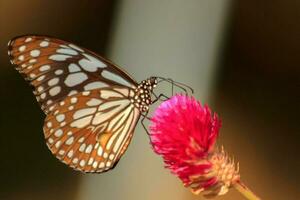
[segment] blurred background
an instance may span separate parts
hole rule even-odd
[[[299,123],[300,49],[300,1],[266,0],[238,1],[230,0],[191,0],[185,1],[108,0],[78,1],[0,0],[0,106],[0,150],[1,154],[0,169],[0,199],[9,200],[53,200],[94,200],[99,199],[112,200],[116,199],[131,200],[139,199],[175,200],[186,199],[195,200],[203,197],[191,195],[188,189],[184,188],[179,180],[163,168],[162,160],[152,152],[147,136],[139,124],[128,150],[115,169],[104,174],[85,175],[74,171],[58,161],[45,146],[42,130],[44,116],[35,100],[30,88],[9,62],[7,54],[7,43],[12,37],[29,33],[46,34],[70,41],[94,51],[112,60],[128,71],[136,80],[140,81],[152,75],[170,77],[190,85],[196,90],[195,96],[203,103],[207,103],[221,116],[223,125],[218,143],[223,144],[230,155],[240,162],[242,180],[263,199],[295,200],[300,199]],[[216,199],[237,200],[244,198],[232,189],[228,194]],[[168,92],[169,88],[162,86],[162,90]]]

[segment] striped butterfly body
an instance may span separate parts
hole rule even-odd
[[[157,83],[157,79],[153,77],[143,81],[139,84],[125,72],[109,61],[88,50],[71,43],[57,39],[43,36],[30,35],[13,38],[8,45],[11,63],[16,65],[16,68],[33,87],[35,96],[46,116],[43,129],[47,145],[53,154],[64,163],[77,170],[84,172],[103,172],[113,168],[126,150],[131,140],[134,129],[141,114],[148,111],[148,107],[151,103],[151,95]]]

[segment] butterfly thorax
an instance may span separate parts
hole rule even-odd
[[[136,107],[141,111],[139,112],[147,112],[149,109],[149,105],[151,105],[152,104],[151,95],[153,91],[157,84],[157,79],[154,77],[152,77],[142,81],[135,90],[135,94],[133,99],[131,99],[131,101],[134,105]]]

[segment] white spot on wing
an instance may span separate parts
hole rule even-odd
[[[45,75],[43,75],[39,77],[38,76],[37,81],[42,81],[45,77]]]
[[[18,58],[18,60],[23,61],[24,59],[24,55],[20,55]]]
[[[84,96],[86,96],[90,95],[90,91],[85,91],[81,94]]]
[[[67,155],[69,158],[72,158],[73,154],[73,150],[70,150]]]
[[[52,127],[52,123],[50,122],[48,122],[47,125],[48,128],[51,128]]]
[[[122,98],[123,96],[121,94],[111,90],[101,90],[100,94],[101,98],[108,99],[106,98],[113,97],[118,97]]]
[[[55,71],[56,76],[57,75],[59,75],[63,74],[63,70],[59,69]]]
[[[85,143],[81,144],[81,145],[79,149],[80,152],[83,152],[85,150],[86,146],[86,144]]]
[[[54,87],[49,90],[49,94],[52,96],[54,96],[60,93],[61,89],[61,87],[59,86],[55,86],[57,87]]]
[[[88,79],[88,77],[85,73],[79,72],[80,73],[69,74],[66,79],[65,82],[66,85],[70,87],[72,87],[81,83]]]
[[[49,138],[48,141],[51,145],[54,141],[52,138]]]
[[[108,85],[102,82],[98,81],[97,82],[93,82],[86,85],[84,87],[85,90],[90,90],[100,88],[107,87]]]
[[[74,141],[74,137],[73,136],[69,138],[65,143],[67,145],[71,145]]]
[[[40,85],[37,89],[38,93],[39,92],[43,91],[43,87],[41,86]]]
[[[85,166],[85,160],[81,160],[80,162],[80,166],[83,167]]]
[[[97,152],[98,156],[102,156],[103,150],[102,146],[99,146],[98,151]]]
[[[33,40],[31,39],[33,38],[29,37],[25,39],[25,42],[29,42]]]
[[[65,115],[64,114],[60,114],[56,116],[56,120],[59,122],[61,122],[65,119]]]
[[[46,97],[46,93],[42,93],[40,96],[42,100],[43,99]]]
[[[104,162],[102,162],[99,164],[99,168],[103,168],[105,166]]]
[[[68,46],[64,45],[59,45],[60,47],[65,48],[70,48]]]
[[[42,41],[40,44],[41,47],[45,47],[49,46],[49,42],[47,41]]]
[[[114,156],[113,154],[110,154],[109,157],[110,160],[113,160]]]
[[[44,65],[39,68],[39,69],[41,72],[49,70],[51,68],[50,65]]]
[[[91,121],[93,116],[89,116],[81,119],[79,119],[71,123],[70,127],[71,125],[71,127],[82,128],[90,124]]]
[[[23,45],[19,47],[19,51],[22,52],[27,48],[25,47],[27,46]]]
[[[76,90],[73,90],[69,92],[68,96],[71,96],[78,93]]]
[[[85,153],[89,153],[87,154],[91,153],[93,146],[91,143],[90,146],[89,144],[85,151]]]
[[[77,64],[71,63],[68,67],[70,73],[77,72],[81,71],[81,70]]]
[[[94,57],[86,54],[83,55],[88,59],[81,59],[79,62],[80,66],[85,70],[90,72],[94,72],[98,70],[98,68],[105,68],[107,65]]]
[[[109,167],[111,166],[111,162],[109,161],[107,161],[106,166]]]
[[[122,85],[124,85],[130,87],[134,87],[134,86],[120,76],[109,71],[105,70],[103,70],[101,74],[103,77],[109,80],[113,81]]]
[[[40,54],[41,53],[40,50],[32,50],[30,53],[31,56],[34,57],[38,57]]]
[[[103,157],[106,158],[108,157],[108,154],[105,152],[104,151]]]
[[[10,40],[9,39],[7,46],[9,46],[13,45],[14,41]]]
[[[94,167],[92,168],[97,168],[98,164],[98,163],[99,162],[95,161],[92,166]]]
[[[83,52],[83,50],[77,46],[73,44],[69,44],[70,47],[79,51]]]
[[[88,165],[91,165],[92,164],[94,160],[93,157],[91,157],[88,162]]]
[[[54,135],[57,137],[58,137],[62,136],[63,132],[61,129],[59,129],[55,131]]]
[[[51,86],[55,85],[59,82],[59,78],[52,78],[52,79],[48,81],[48,85]]]
[[[78,158],[75,158],[71,161],[75,164],[78,163]]]
[[[97,108],[86,108],[78,110],[73,114],[73,117],[74,119],[78,119],[85,116],[90,115],[96,112]]]
[[[127,97],[128,96],[133,97],[135,95],[133,91],[133,90],[126,89],[120,88],[114,88],[114,90],[119,92],[125,96]]]
[[[101,100],[94,98],[93,98],[87,102],[86,101],[86,105],[91,106],[96,106],[101,104],[103,102]]]
[[[60,147],[61,143],[61,141],[60,140],[56,142],[55,147],[58,148]]]
[[[30,58],[29,63],[34,63],[38,60],[34,59],[31,59]]]
[[[60,150],[59,153],[59,155],[64,155],[65,151],[64,150]]]
[[[53,54],[55,55],[52,55],[48,58],[55,61],[64,61],[68,58],[69,58],[73,57],[69,55]]]
[[[72,96],[71,101],[72,104],[77,103],[78,100],[77,97],[73,97]]]
[[[82,143],[85,139],[85,137],[83,136],[77,141],[80,143]]]
[[[56,52],[59,53],[71,55],[78,55],[78,52],[72,49],[67,48],[69,49],[61,48],[59,50],[58,48]]]

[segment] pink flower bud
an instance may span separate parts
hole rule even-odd
[[[221,122],[216,114],[211,112],[208,106],[203,106],[196,100],[192,97],[181,95],[177,95],[162,103],[155,112],[151,120],[150,132],[151,143],[155,152],[163,157],[166,168],[170,169],[172,173],[179,177],[185,186],[190,188],[193,193],[197,194],[201,193],[207,197],[225,194],[232,183],[239,180],[238,168],[236,169],[234,162],[230,160],[222,148],[220,151],[215,148],[215,142],[218,135]]]

